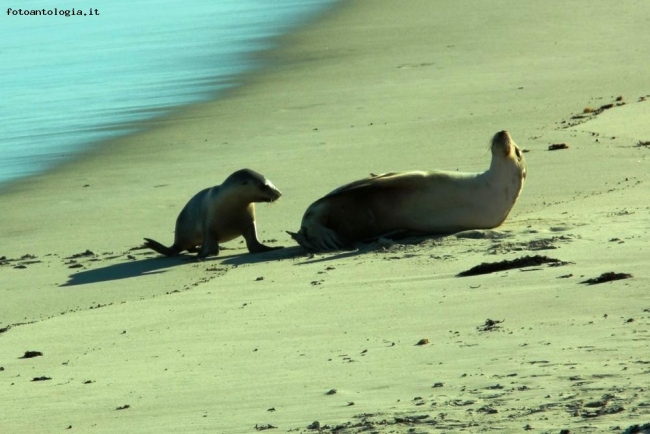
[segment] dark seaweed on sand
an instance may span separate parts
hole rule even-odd
[[[579,283],[591,285],[603,283],[611,281],[620,280],[629,278],[634,277],[630,274],[626,273],[606,272],[595,278],[591,278]]]
[[[645,424],[641,425],[636,424],[629,427],[622,433],[624,434],[641,434],[645,433],[650,432],[650,423],[643,423]]]
[[[36,357],[43,356],[43,353],[39,351],[26,351],[22,357],[19,358],[24,359],[33,358]]]
[[[95,256],[95,253],[87,249],[85,252],[74,254],[72,256],[64,258],[67,259],[75,259],[80,258],[91,257]]]
[[[307,430],[317,432],[323,434],[327,433],[332,434],[343,432],[357,433],[366,432],[376,433],[381,432],[417,432],[413,425],[427,425],[434,426],[438,424],[438,421],[427,414],[395,416],[392,418],[384,418],[380,420],[372,420],[371,418],[380,415],[367,414],[355,415],[354,419],[362,419],[359,421],[350,421],[334,426],[326,425],[322,425],[319,421],[315,421],[311,424],[307,426]],[[395,427],[398,429],[387,428],[385,427]],[[407,431],[405,427],[410,427]]]
[[[45,376],[39,376],[41,377],[36,377],[31,380],[34,382],[43,381],[47,381],[52,379],[51,377]]]
[[[483,325],[482,325],[476,328],[480,331],[491,331],[496,330],[502,328],[498,325],[502,323],[506,320],[493,320],[488,318]]]
[[[526,256],[514,259],[515,260],[504,260],[499,262],[487,263],[482,263],[465,271],[458,273],[457,277],[473,276],[519,268],[534,266],[538,266],[544,264],[551,264],[551,266],[557,266],[566,265],[567,262],[541,255],[536,255],[532,256]]]

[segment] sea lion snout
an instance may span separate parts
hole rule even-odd
[[[264,192],[267,196],[269,202],[273,202],[279,199],[282,195],[281,191],[280,191],[275,187],[271,181],[267,179],[264,184],[263,186],[263,190]]]
[[[282,195],[282,194],[279,190],[275,190],[270,197],[270,202],[274,202],[278,200]]]
[[[498,144],[503,145],[513,140],[507,130],[503,130],[498,132],[493,136],[492,143],[493,145]]]
[[[509,157],[513,149],[517,148],[516,145],[507,130],[503,130],[496,133],[493,137],[491,141],[491,146],[492,152],[502,152],[505,157]]]

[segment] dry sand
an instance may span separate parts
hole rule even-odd
[[[320,432],[548,432],[600,432],[650,422],[650,280],[648,276],[650,221],[650,146],[650,106],[648,20],[644,1],[482,2],[376,0],[348,2],[313,25],[281,40],[282,48],[264,55],[270,66],[220,101],[195,106],[148,125],[146,131],[102,146],[83,159],[6,189],[1,196],[0,265],[0,433],[94,432],[208,432],[212,433],[291,432]],[[307,204],[339,185],[374,172],[415,169],[484,170],[489,163],[488,140],[499,129],[508,129],[526,153],[529,175],[524,191],[506,223],[497,230],[400,244],[378,243],[361,251],[307,256],[283,232],[297,229]],[[190,196],[244,166],[259,170],[285,193],[277,204],[257,207],[261,239],[288,249],[250,256],[241,242],[226,243],[220,256],[203,262],[159,257],[137,248],[144,236],[171,243],[175,216]],[[534,266],[470,277],[455,275],[481,263],[515,259],[528,255],[545,255],[568,263],[560,267]],[[594,285],[579,283],[607,272],[631,273],[633,278]],[[566,143],[569,149],[550,152],[548,145]],[[42,356],[20,359],[26,351],[40,351]]]

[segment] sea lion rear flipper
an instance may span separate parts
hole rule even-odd
[[[174,245],[167,247],[156,241],[148,238],[144,238],[145,242],[143,245],[143,247],[149,248],[163,255],[168,256],[175,256],[179,254],[181,250]]]
[[[314,248],[314,247],[305,236],[302,232],[303,231],[295,232],[286,231],[286,233],[290,235],[295,242],[297,243],[308,252],[313,252],[318,250]]]
[[[341,236],[334,231],[323,226],[318,226],[315,228],[310,229],[309,235],[304,227],[297,233],[286,231],[301,247],[310,252],[330,251],[339,250],[345,250],[349,249],[354,250],[354,245],[341,238]]]

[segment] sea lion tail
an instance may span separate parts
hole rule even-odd
[[[163,255],[168,256],[174,256],[179,254],[180,250],[174,245],[167,247],[156,241],[148,238],[144,238],[145,242],[143,247],[149,248]]]

